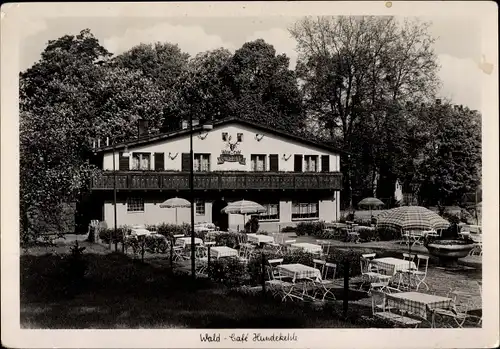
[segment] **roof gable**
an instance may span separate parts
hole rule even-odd
[[[263,131],[288,139],[295,141],[295,142],[305,144],[326,150],[338,153],[345,153],[345,152],[324,143],[319,142],[278,130],[247,120],[232,117],[215,121],[213,124],[214,129],[220,126],[231,124],[240,124],[258,130]],[[190,129],[188,128],[175,131],[146,136],[123,143],[118,144],[115,146],[115,150],[121,149],[126,147],[130,147],[149,144],[189,135]],[[94,149],[94,152],[107,152],[113,150],[113,146],[106,146]],[[193,131],[197,131],[202,129],[201,125],[193,126]]]

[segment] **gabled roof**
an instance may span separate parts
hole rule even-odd
[[[339,153],[347,153],[327,144],[309,139],[286,132],[268,127],[268,126],[259,124],[252,121],[242,119],[234,117],[230,117],[212,122],[214,128],[228,124],[238,124],[251,127],[255,129],[293,140],[297,142],[320,148],[329,151]],[[126,147],[130,147],[149,144],[171,139],[187,135],[190,133],[190,128],[169,132],[150,135],[139,138],[126,142],[115,145],[115,151]],[[113,145],[93,149],[95,153],[100,152],[108,152],[113,150]],[[193,132],[203,130],[201,125],[193,126]]]

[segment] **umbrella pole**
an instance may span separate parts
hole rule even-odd
[[[178,219],[177,210],[177,206],[175,209],[176,220],[174,221],[176,221],[176,225],[178,225]]]

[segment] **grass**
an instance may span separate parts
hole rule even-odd
[[[84,256],[89,266],[84,282],[76,289],[68,284],[63,272],[64,258],[70,245],[51,247],[33,247],[21,252],[21,328],[81,329],[158,328],[349,328],[390,327],[385,323],[371,318],[371,301],[363,292],[350,292],[348,319],[342,319],[342,280],[338,279],[340,287],[334,290],[338,301],[320,308],[311,303],[282,303],[271,298],[236,292],[205,279],[199,279],[194,283],[188,275],[173,275],[169,272],[168,263],[162,255],[147,259],[145,264],[119,253],[108,253],[104,246],[80,242],[86,248]],[[480,270],[472,269],[458,273],[448,272],[431,267],[428,273],[429,292],[444,295],[450,289],[473,290],[475,280],[481,279]],[[477,308],[481,307],[481,299],[478,292],[471,297]],[[393,251],[386,251],[383,255],[394,255]],[[351,284],[355,287],[355,279]]]
[[[188,275],[171,275],[166,268],[159,268],[138,262],[118,253],[102,254],[100,248],[87,244],[90,253],[85,254],[89,269],[84,282],[77,291],[67,286],[61,270],[62,256],[50,253],[46,254],[25,254],[21,256],[21,324],[23,328],[92,329],[141,328],[337,328],[367,327],[357,320],[360,313],[368,315],[371,310],[364,305],[353,305],[351,318],[346,321],[340,319],[341,303],[322,311],[317,309],[313,304],[284,304],[271,298],[237,293],[207,280],[197,280],[194,284]]]

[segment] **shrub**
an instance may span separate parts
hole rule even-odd
[[[247,270],[249,275],[250,282],[252,285],[261,284],[262,266],[262,253],[266,264],[269,259],[280,258],[284,256],[278,253],[274,250],[268,249],[261,249],[256,253],[252,254],[248,262],[247,266]],[[265,278],[268,279],[268,276],[266,272]]]
[[[148,252],[153,253],[166,253],[168,249],[168,245],[166,237],[161,235],[157,235],[153,236],[151,235],[145,237],[145,248]]]
[[[182,234],[186,236],[190,234],[190,224],[183,223],[182,225],[172,224],[167,223],[163,223],[156,226],[156,232],[161,235],[165,236],[167,239],[171,240],[173,236],[173,235],[177,235]]]
[[[371,241],[380,240],[380,238],[377,230],[368,229],[367,227],[360,226],[357,231],[359,234],[360,239],[364,241]]]
[[[246,241],[246,234],[242,233],[226,232],[228,233],[222,233],[218,234],[215,236],[215,240],[217,245],[223,245],[227,246],[231,248],[238,248],[240,239],[244,241]]]
[[[335,248],[331,249],[326,259],[329,263],[330,262],[337,264],[337,270],[336,274],[340,277],[342,277],[344,272],[344,262],[348,261],[350,266],[349,271],[350,278],[361,274],[360,259],[362,254],[372,252],[367,250],[351,249],[347,249]]]
[[[281,230],[282,233],[293,232],[297,231],[295,226],[285,226],[287,227],[283,227]]]
[[[244,229],[246,233],[253,233],[253,234],[257,233],[257,232],[259,228],[259,222],[258,217],[254,215],[245,223]]]
[[[298,250],[299,251],[293,251],[289,253],[286,253],[283,258],[284,258],[283,264],[291,264],[298,263],[310,266],[313,266],[313,256],[311,253]]]
[[[113,228],[109,228],[101,229],[99,232],[99,238],[105,243],[109,243],[111,237],[111,242],[114,243],[120,243],[123,241],[123,237],[129,235],[131,231],[129,227],[125,226],[123,227],[118,227],[115,235],[115,231]]]
[[[124,249],[126,253],[130,247],[135,257],[141,250],[142,244],[139,240],[137,236],[133,235],[130,235],[125,237],[124,244]]]
[[[325,224],[322,220],[318,222],[301,222],[297,225],[296,230],[296,234],[297,236],[301,236],[306,234],[309,235],[316,236],[320,233],[325,229]]]
[[[245,265],[236,258],[222,258],[211,261],[208,271],[208,274],[211,279],[217,282],[219,282],[229,287],[234,287],[242,285],[247,277]]]
[[[387,241],[396,240],[400,239],[401,235],[401,233],[397,231],[389,229],[382,228],[378,228],[377,231],[378,236],[381,241]]]
[[[349,213],[348,215],[347,213],[346,220],[347,221],[349,221],[353,222],[355,219],[355,214],[353,213]]]
[[[75,243],[70,249],[70,253],[64,258],[63,267],[63,279],[67,282],[66,287],[66,292],[72,293],[77,292],[80,288],[83,281],[86,273],[88,269],[88,262],[83,258],[83,253],[86,247],[80,247],[77,240]]]

